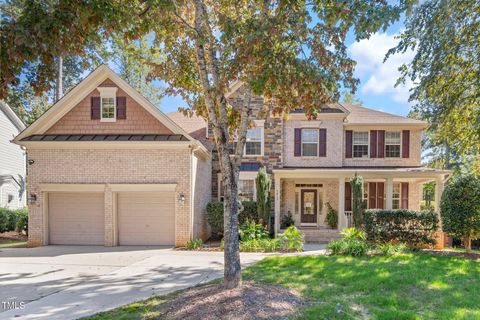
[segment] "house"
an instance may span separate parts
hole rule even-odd
[[[17,136],[14,142],[26,148],[28,157],[29,231],[29,246],[53,244],[86,245],[184,245],[190,238],[207,238],[207,230],[205,215],[205,207],[210,198],[211,164],[210,153],[207,147],[154,106],[110,69],[105,64],[94,71],[50,108],[35,122]]]
[[[63,97],[34,123],[15,138],[14,142],[25,147],[28,155],[29,207],[29,245],[65,244],[118,245],[183,245],[190,239],[208,237],[205,206],[211,199],[222,200],[221,177],[218,160],[207,123],[200,117],[187,117],[178,112],[163,114],[106,66],[101,66]],[[273,180],[275,232],[280,232],[282,217],[291,213],[296,225],[306,233],[307,241],[325,241],[337,237],[340,229],[351,225],[351,178],[356,172],[365,179],[364,201],[369,208],[420,208],[422,184],[437,181],[435,204],[437,209],[447,171],[424,168],[421,164],[421,135],[427,123],[352,105],[336,104],[325,106],[316,120],[308,120],[301,111],[294,111],[286,117],[270,115],[262,97],[253,97],[253,123],[247,134],[244,158],[240,169],[239,196],[243,200],[255,199],[255,178],[260,167],[265,165]],[[328,202],[339,214],[339,227],[332,231],[325,223]],[[233,106],[241,103],[243,86],[237,83],[232,86],[227,98]]]
[[[16,209],[25,207],[26,203],[25,189],[26,173],[26,158],[25,151],[18,146],[11,143],[15,136],[25,129],[25,126],[12,109],[4,102],[0,100],[0,191],[0,208]]]

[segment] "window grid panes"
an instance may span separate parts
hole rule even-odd
[[[368,132],[354,132],[353,135],[353,157],[356,158],[364,158],[368,157],[368,142],[369,144]]]
[[[386,132],[385,135],[385,156],[389,158],[393,158],[400,157],[400,153],[401,137],[400,132]]]
[[[317,156],[318,154],[318,141],[319,137],[318,130],[316,129],[302,129],[302,156]]]
[[[115,119],[115,98],[111,97],[110,98],[106,98],[102,97],[101,100],[102,119]]]
[[[401,188],[400,183],[395,183],[393,184],[392,201],[392,209],[399,209],[400,207],[400,193]]]
[[[242,201],[252,201],[254,200],[255,180],[251,179],[247,179],[249,180],[239,180],[238,192],[239,198]]]
[[[245,147],[245,154],[248,155],[261,155],[262,153],[262,128],[252,128],[247,131]]]

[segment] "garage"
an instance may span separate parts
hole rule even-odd
[[[104,245],[105,240],[104,193],[86,193],[82,192],[64,193],[58,193],[48,193],[48,200],[49,244],[77,245]]]
[[[175,211],[174,192],[119,192],[117,200],[118,224],[118,235],[119,245],[174,245],[175,241]]]

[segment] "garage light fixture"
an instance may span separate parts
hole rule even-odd
[[[37,195],[32,193],[32,195],[31,193],[28,197],[28,203],[31,204],[35,204],[37,200]]]
[[[180,193],[178,200],[180,205],[183,205],[185,202],[185,195],[182,193]]]

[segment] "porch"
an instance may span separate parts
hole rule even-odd
[[[285,168],[274,170],[275,203],[274,207],[275,217],[275,233],[282,232],[286,217],[291,216],[296,227],[305,232],[307,242],[327,242],[339,236],[339,230],[352,226],[351,195],[350,179],[357,173],[363,177],[365,185],[364,199],[368,208],[389,209],[404,208],[414,210],[420,210],[423,188],[424,184],[432,181],[436,182],[434,209],[437,213],[444,183],[449,171],[426,168]],[[326,221],[329,206],[338,212],[338,226],[333,230]]]

